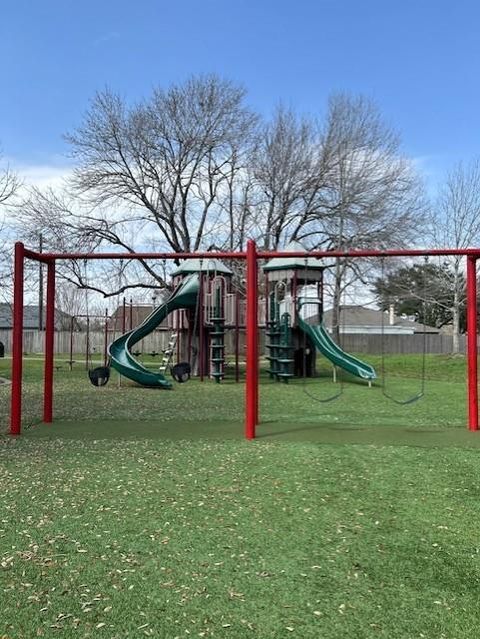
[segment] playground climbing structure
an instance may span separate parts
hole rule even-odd
[[[340,368],[370,383],[376,376],[375,370],[367,363],[343,351],[339,345],[334,342],[323,323],[323,276],[325,264],[319,260],[308,256],[301,244],[292,241],[284,251],[295,253],[295,257],[280,258],[276,256],[263,267],[266,279],[266,287],[269,300],[267,326],[267,358],[270,364],[269,373],[271,378],[286,382],[295,375],[302,377],[315,375],[316,352],[320,353],[336,367]],[[299,257],[302,251],[305,257]]]

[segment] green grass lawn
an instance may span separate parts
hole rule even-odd
[[[261,421],[283,423],[282,428],[314,425],[354,427],[390,426],[420,429],[466,428],[466,408],[465,359],[445,356],[428,356],[426,393],[423,399],[410,406],[398,406],[384,397],[379,382],[370,390],[364,382],[345,374],[343,383],[332,384],[330,367],[320,368],[321,377],[305,381],[296,380],[287,385],[270,381],[264,374],[260,391]],[[208,381],[202,384],[197,380],[175,386],[174,390],[165,392],[154,389],[143,389],[123,379],[119,389],[115,372],[108,386],[98,389],[89,384],[84,366],[78,363],[70,373],[65,361],[58,357],[55,378],[55,417],[60,420],[93,420],[97,421],[130,420],[132,416],[141,421],[157,420],[161,422],[201,422],[242,423],[244,407],[244,386],[230,380],[220,386]],[[416,394],[420,388],[421,356],[388,357],[387,366],[388,373],[387,384],[388,392],[401,400]],[[36,422],[42,412],[42,360],[26,361],[24,379],[24,422],[27,427]],[[0,392],[0,427],[7,428],[9,387],[2,385]],[[9,360],[0,360],[0,376],[9,377]],[[372,356],[367,359],[380,371],[380,358]],[[344,391],[336,401],[322,402],[340,391]],[[200,426],[191,426],[197,431]]]
[[[81,369],[56,371],[56,414],[60,421],[52,426],[33,426],[41,406],[41,361],[25,362],[25,437],[0,439],[0,633],[11,639],[41,637],[104,637],[110,639],[147,636],[171,639],[178,637],[260,638],[295,637],[318,639],[369,638],[473,639],[478,637],[480,581],[480,507],[478,473],[477,435],[465,432],[465,361],[461,358],[429,357],[427,395],[414,405],[403,408],[387,402],[378,386],[370,389],[348,378],[338,401],[322,404],[305,394],[299,381],[284,386],[261,379],[262,424],[256,442],[242,441],[243,385],[190,382],[167,392],[144,389],[125,384],[119,389],[115,378],[103,389],[92,388]],[[419,358],[389,358],[391,391],[405,395],[418,389]],[[309,380],[308,393],[326,397],[333,389],[327,380]],[[9,387],[0,386],[3,423],[7,424]],[[0,376],[9,376],[8,361],[0,361]]]

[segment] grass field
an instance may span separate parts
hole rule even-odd
[[[345,383],[332,384],[330,368],[319,369],[322,377],[304,382],[298,380],[287,385],[280,385],[263,377],[260,393],[262,420],[267,423],[280,422],[285,426],[314,425],[354,426],[358,427],[387,426],[429,429],[448,428],[465,428],[466,418],[465,359],[443,356],[429,356],[427,362],[426,398],[408,407],[396,405],[383,396],[379,384],[370,389],[361,381],[345,374]],[[175,387],[174,391],[162,393],[123,382],[123,388],[119,390],[115,373],[106,388],[98,389],[90,385],[83,364],[77,364],[71,373],[65,361],[59,358],[55,379],[55,417],[61,420],[129,420],[134,416],[138,421],[160,420],[164,422],[213,422],[242,424],[244,404],[244,386],[230,381],[218,386],[209,382],[201,384],[196,380]],[[421,356],[396,356],[388,359],[388,392],[401,400],[416,394],[420,388]],[[42,360],[28,360],[25,368],[24,409],[24,421],[27,426],[36,422],[41,414],[42,392]],[[0,400],[6,405],[0,414],[0,425],[7,424],[9,388],[0,386]],[[9,377],[9,360],[0,360],[0,376]],[[322,403],[326,399],[344,389],[337,401]],[[379,371],[381,362],[379,356],[368,359]]]
[[[465,363],[462,358],[428,357],[426,397],[406,408],[386,402],[379,387],[369,389],[348,379],[337,402],[319,403],[308,395],[328,397],[333,388],[328,380],[310,380],[305,394],[300,382],[282,386],[261,380],[262,425],[256,442],[242,441],[243,385],[190,382],[166,393],[125,385],[119,389],[115,378],[102,390],[90,386],[82,369],[56,371],[56,425],[34,426],[41,407],[41,361],[25,362],[25,437],[0,439],[0,480],[3,488],[0,509],[0,633],[11,639],[41,637],[160,637],[218,637],[387,638],[466,639],[478,637],[480,581],[480,512],[477,435],[465,432]],[[419,358],[389,358],[389,390],[404,397],[419,390]],[[7,425],[9,387],[2,384],[0,394],[3,423]],[[8,361],[0,361],[0,376],[9,377]]]

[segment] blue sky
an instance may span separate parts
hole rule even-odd
[[[366,94],[377,102],[387,121],[400,130],[406,152],[417,159],[431,184],[438,180],[445,167],[460,159],[469,160],[478,153],[480,110],[480,4],[474,0],[207,0],[198,1],[126,0],[20,0],[2,3],[0,30],[0,57],[3,71],[0,92],[0,142],[6,155],[16,166],[57,170],[66,164],[65,155],[68,150],[61,135],[78,125],[94,91],[107,85],[133,101],[149,93],[152,87],[182,80],[192,73],[216,72],[247,86],[250,105],[267,115],[280,100],[304,113],[322,113],[328,95],[337,89]]]

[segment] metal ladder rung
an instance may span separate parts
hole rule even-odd
[[[169,365],[173,355],[178,337],[178,332],[176,332],[171,334],[170,338],[167,344],[167,348],[163,351],[164,357],[163,355],[162,363],[159,367],[158,372],[165,373]]]

